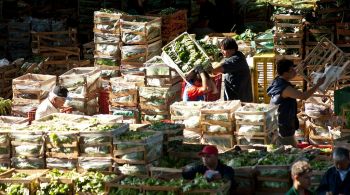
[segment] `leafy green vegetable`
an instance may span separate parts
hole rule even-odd
[[[168,8],[166,8],[160,11],[159,14],[163,16],[165,15],[169,15],[174,13],[178,10],[176,8],[170,7]]]
[[[77,190],[77,192],[88,192],[99,195],[103,195],[104,193],[104,185],[106,182],[110,182],[116,178],[118,176],[114,174],[110,175],[105,175],[99,172],[87,172],[86,174],[80,177],[75,180],[75,187]]]
[[[121,141],[125,141],[140,140],[144,139],[150,136],[154,135],[154,132],[141,131],[129,131],[119,136],[119,140]]]
[[[68,184],[60,183],[56,180],[54,180],[49,183],[40,183],[40,188],[36,191],[36,195],[64,195],[69,193],[70,189]]]

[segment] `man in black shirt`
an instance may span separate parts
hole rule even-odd
[[[182,174],[183,178],[188,179],[194,179],[197,173],[202,174],[206,177],[208,181],[210,181],[224,179],[231,181],[230,194],[234,194],[234,189],[236,185],[234,178],[234,169],[222,163],[218,158],[218,151],[216,147],[216,146],[209,145],[204,147],[202,151],[198,154],[202,157],[203,164],[192,167],[188,169],[183,170]]]
[[[317,190],[317,194],[322,195],[332,194],[333,195],[350,195],[350,161],[349,152],[350,151],[345,148],[341,148],[339,147],[334,150],[333,154],[333,158],[334,166],[330,167],[324,175]]]

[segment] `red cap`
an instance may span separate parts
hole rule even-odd
[[[208,145],[206,146],[205,146],[199,154],[199,155],[203,155],[206,154],[211,155],[213,154],[218,155],[218,148],[217,150],[216,146],[212,145]]]

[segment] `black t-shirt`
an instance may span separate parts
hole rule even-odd
[[[280,77],[276,77],[268,88],[267,91],[268,95],[272,97],[270,103],[272,104],[279,105],[278,112],[278,117],[279,133],[282,137],[293,136],[295,132],[299,127],[299,122],[297,116],[297,103],[296,99],[292,98],[283,98],[282,96],[282,92],[289,86],[294,87],[291,83],[284,79]]]
[[[225,94],[225,100],[240,100],[243,102],[252,102],[253,100],[252,92],[251,79],[250,70],[245,57],[243,53],[237,50],[234,55],[224,61],[223,66],[223,73],[227,73],[224,80],[225,86],[225,90],[228,97],[227,98]]]

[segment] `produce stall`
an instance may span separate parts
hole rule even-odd
[[[346,1],[324,0],[315,1],[260,0],[238,1],[235,11],[245,24],[236,23],[228,32],[207,33],[203,38],[198,34],[190,34],[200,10],[195,1],[191,0],[185,11],[181,6],[184,1],[176,1],[176,9],[170,7],[160,10],[145,10],[146,15],[131,14],[124,2],[79,0],[78,11],[79,29],[71,28],[63,32],[56,30],[66,22],[74,26],[75,15],[69,15],[68,21],[27,18],[14,20],[4,17],[3,23],[8,32],[3,32],[7,44],[9,56],[26,57],[9,63],[6,59],[0,60],[0,95],[9,99],[11,81],[12,79],[12,100],[0,98],[0,143],[0,173],[1,193],[6,194],[161,194],[229,194],[230,183],[224,180],[209,182],[203,175],[198,175],[192,180],[183,180],[182,170],[203,163],[198,153],[207,145],[215,145],[219,151],[219,159],[234,169],[237,185],[236,194],[284,194],[291,186],[290,168],[292,164],[301,159],[309,161],[314,170],[312,177],[312,189],[316,188],[326,170],[333,165],[330,153],[338,146],[349,148],[350,110],[346,87],[349,83],[349,6]],[[246,57],[251,70],[254,93],[254,102],[222,101],[223,95],[214,96],[216,101],[181,101],[188,74],[199,66],[211,74],[215,64],[224,60],[219,43],[227,36],[237,40],[238,48]],[[299,76],[292,80],[298,90],[304,91],[313,87],[320,77],[326,76],[326,81],[313,96],[307,100],[298,102],[298,117],[301,124],[295,135],[298,141],[297,148],[277,146],[278,128],[278,107],[269,104],[270,100],[266,90],[276,76],[276,66],[279,59],[291,59],[294,63]],[[73,108],[73,114],[55,114],[32,121],[37,107],[48,95],[56,84],[65,86],[69,91],[65,105]],[[223,75],[210,75],[220,90],[222,82]],[[31,30],[32,34],[32,51],[40,55],[28,60]],[[82,58],[94,58],[93,67],[83,67]],[[58,65],[62,65],[68,71],[59,75]],[[158,1],[146,2],[161,7],[165,2]],[[209,10],[216,13],[215,18],[225,16],[218,10]],[[118,4],[118,10],[104,8]],[[229,7],[217,0],[218,7]],[[84,40],[79,35],[84,33],[89,36]],[[39,71],[43,74],[21,74]],[[89,29],[83,29],[85,23],[89,23]],[[19,115],[26,118],[16,118],[10,115]],[[77,41],[87,41],[82,45]],[[100,113],[107,115],[94,115]]]

